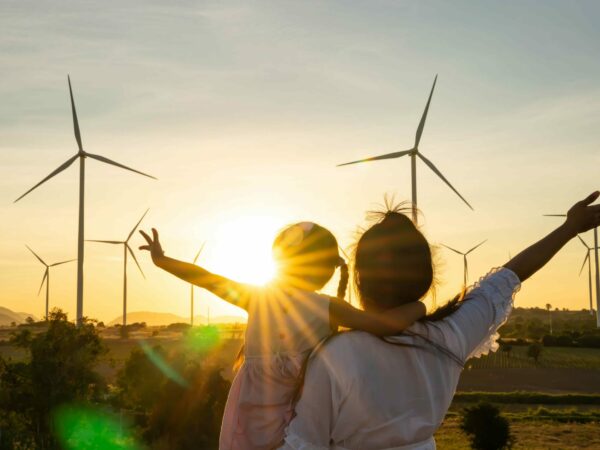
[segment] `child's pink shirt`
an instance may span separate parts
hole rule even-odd
[[[285,429],[292,417],[294,396],[296,392],[304,360],[315,346],[331,332],[329,317],[330,298],[321,294],[294,289],[282,289],[272,285],[262,289],[258,289],[251,299],[248,309],[249,314],[245,337],[244,362],[235,377],[226,403],[220,437],[219,450],[273,449],[282,444]]]

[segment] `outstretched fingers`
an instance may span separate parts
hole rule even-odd
[[[149,245],[144,247],[148,247],[152,245],[153,243],[152,238],[150,238],[150,236],[142,230],[139,230],[140,234],[141,234],[148,244]],[[142,247],[139,248],[142,249]]]
[[[600,191],[596,191],[592,193],[584,199],[579,202],[578,201],[579,205],[584,206],[590,205],[592,203],[600,196]]]

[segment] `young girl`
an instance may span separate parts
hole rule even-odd
[[[160,244],[157,230],[152,229],[153,237],[141,231],[148,244],[139,248],[150,251],[154,264],[180,278],[210,291],[216,295],[248,312],[243,363],[233,382],[225,408],[219,444],[220,450],[261,449],[273,449],[282,444],[285,428],[292,417],[294,397],[298,388],[303,365],[309,353],[317,344],[340,326],[363,330],[379,335],[393,334],[405,329],[425,315],[425,306],[420,301],[380,313],[357,310],[343,300],[316,293],[330,280],[337,266],[341,271],[338,297],[344,298],[348,276],[347,266],[338,253],[338,244],[331,232],[313,222],[301,222],[286,228],[276,236],[273,245],[273,255],[278,268],[277,279],[264,287],[242,284],[212,273],[200,267],[165,256]]]

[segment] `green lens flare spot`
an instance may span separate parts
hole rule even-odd
[[[56,432],[63,449],[70,450],[118,450],[141,450],[142,447],[137,444],[127,427],[119,417],[113,414],[87,406],[66,405],[56,410],[53,417]]]
[[[209,325],[189,329],[186,336],[186,346],[191,350],[198,352],[207,352],[217,347],[220,341],[220,331],[218,327]]]

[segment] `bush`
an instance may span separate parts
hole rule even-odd
[[[542,346],[538,343],[532,343],[528,348],[527,352],[527,356],[533,358],[537,366],[538,362],[540,356],[542,352]]]
[[[466,408],[462,411],[462,419],[459,427],[469,436],[471,447],[476,450],[493,450],[510,449],[514,443],[514,439],[510,432],[510,428],[508,420],[500,415],[499,409],[491,404],[487,403],[479,403],[478,405]]]

